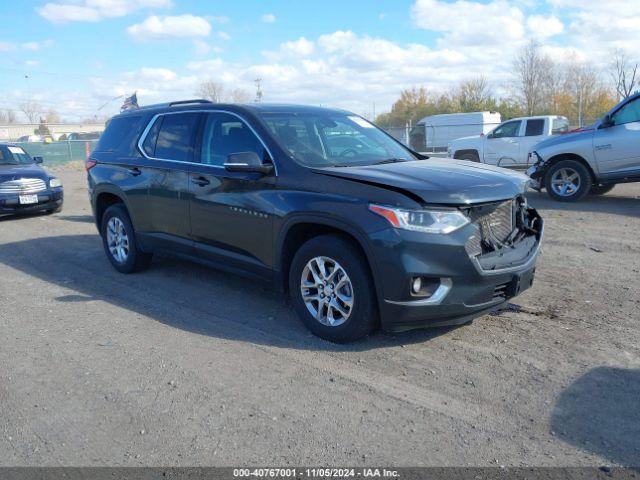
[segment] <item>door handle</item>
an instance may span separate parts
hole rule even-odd
[[[199,177],[197,178],[193,178],[192,181],[195,184],[201,187],[202,187],[206,186],[210,184],[210,181],[203,177]]]
[[[133,176],[138,176],[142,174],[142,172],[139,168],[135,167],[129,169],[129,173]]]

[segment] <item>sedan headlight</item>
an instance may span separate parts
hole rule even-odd
[[[409,210],[373,204],[368,207],[371,211],[383,217],[393,226],[400,229],[429,233],[448,234],[461,228],[469,223],[469,219],[460,210],[452,209],[414,210]]]
[[[50,178],[49,182],[50,188],[58,188],[62,187],[62,183],[60,179],[56,177],[52,177],[54,178]]]

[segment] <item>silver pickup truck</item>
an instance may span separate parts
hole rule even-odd
[[[610,191],[617,183],[640,182],[640,93],[636,93],[618,104],[601,119],[592,126],[562,136],[550,138],[536,145],[533,151],[529,153],[529,161],[534,164],[526,171],[532,180],[532,187],[539,190],[544,188],[552,199],[563,201],[578,201],[588,194],[603,194]]]

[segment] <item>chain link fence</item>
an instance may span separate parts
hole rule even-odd
[[[43,157],[45,164],[49,166],[57,166],[74,161],[84,161],[94,149],[97,144],[97,140],[70,140],[70,141],[48,142],[50,143],[40,142],[21,142],[16,144],[22,147],[31,157],[38,156]]]

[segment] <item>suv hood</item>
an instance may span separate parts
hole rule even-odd
[[[509,199],[524,192],[529,179],[525,175],[502,168],[467,161],[450,159],[429,159],[425,160],[379,165],[355,167],[333,167],[314,169],[314,172],[368,184],[382,188],[388,188],[403,193],[412,198],[419,197],[424,204],[463,205]]]

